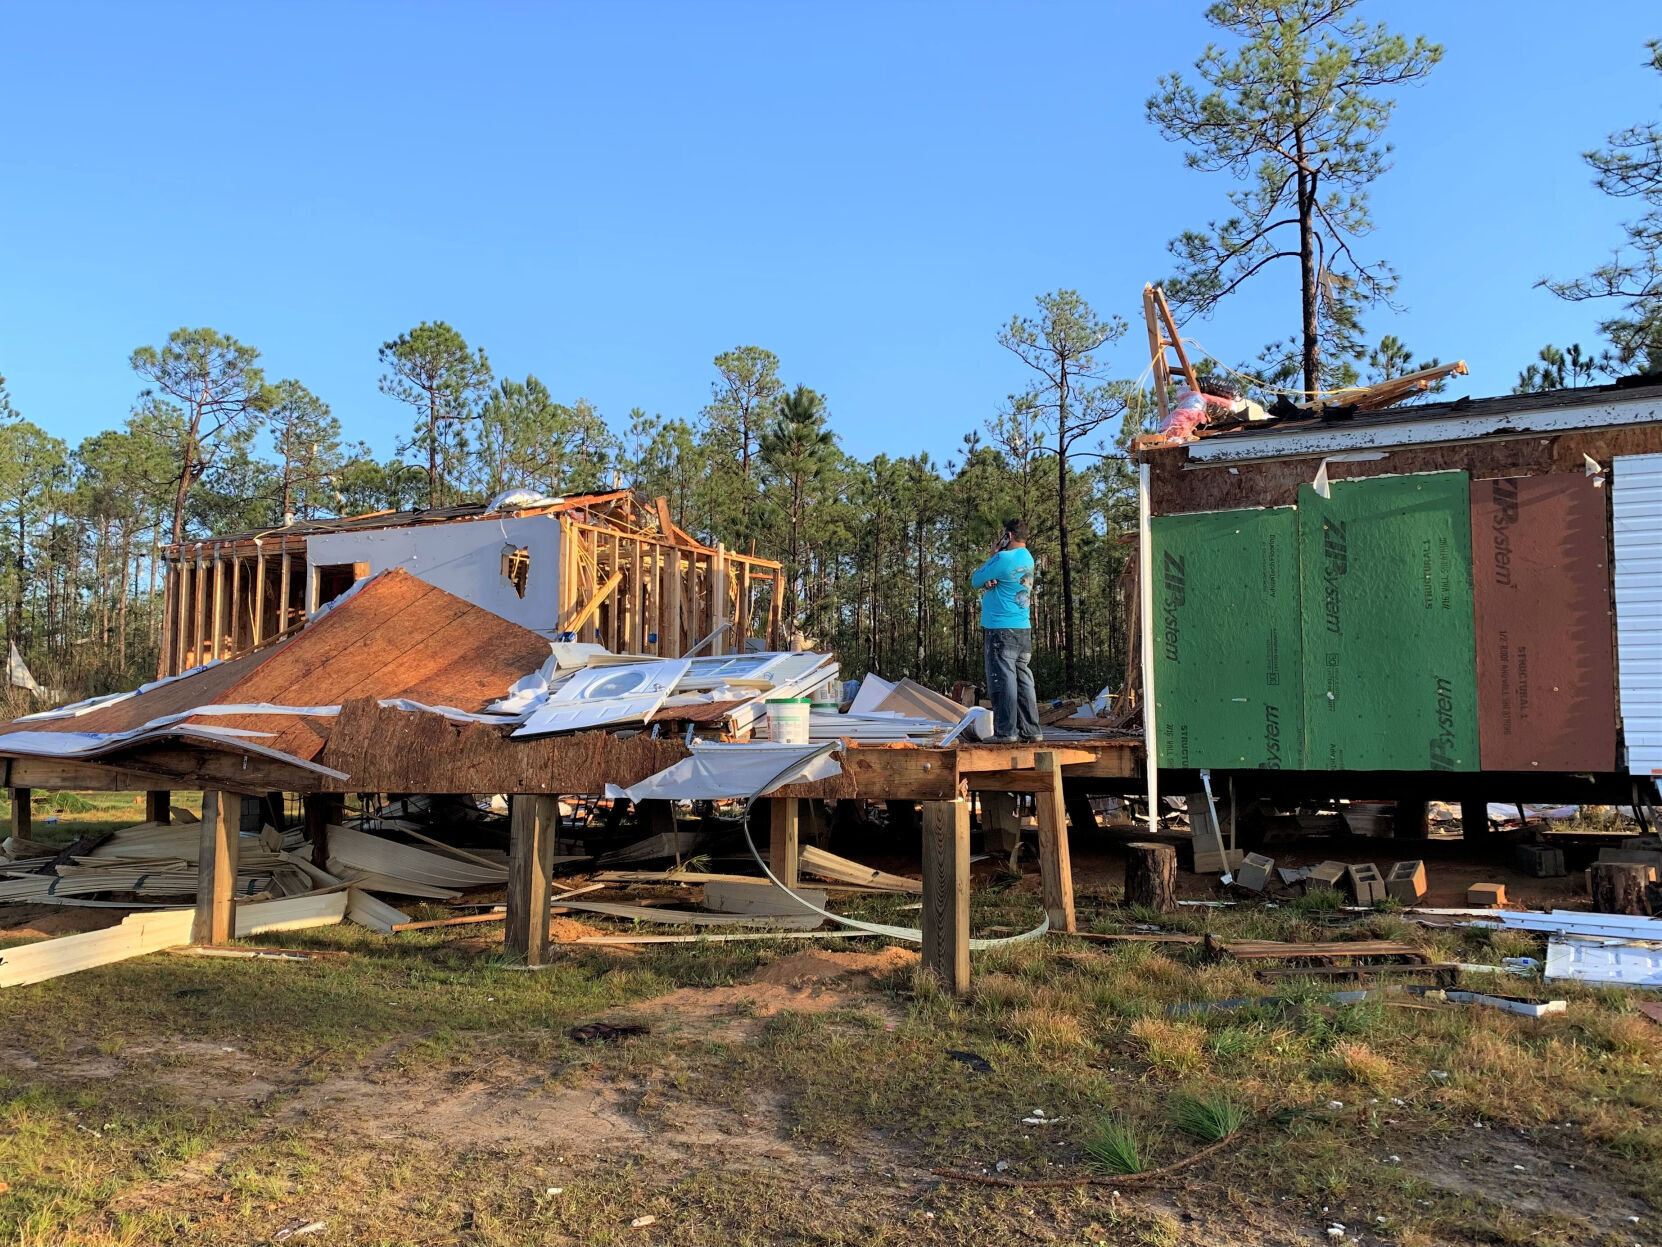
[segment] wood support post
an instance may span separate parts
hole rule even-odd
[[[1044,903],[1053,929],[1071,933],[1076,930],[1074,898],[1065,804],[1059,760],[1055,751],[1046,750],[1035,753],[1035,769],[1050,780],[1048,791],[1035,793],[1042,884]]]
[[[146,792],[146,821],[159,825],[171,825],[171,792],[164,790],[152,790]]]
[[[344,813],[344,797],[339,794],[315,793],[304,795],[302,799],[304,828],[311,850],[312,864],[319,869],[326,870],[329,855],[327,829],[333,823],[337,823]]]
[[[193,943],[207,945],[224,944],[232,938],[234,931],[234,896],[237,872],[242,797],[233,793],[209,790],[203,793],[200,829],[198,886],[192,937]]]
[[[549,938],[549,917],[554,844],[558,831],[558,798],[551,796],[513,795],[511,799],[511,844],[505,920],[505,951],[520,958],[528,967],[546,964]]]
[[[12,812],[11,819],[12,835],[20,839],[29,839],[32,833],[32,790],[28,788],[12,788],[9,792]]]
[[[1393,822],[1395,839],[1423,840],[1429,837],[1428,803],[1422,799],[1417,801],[1400,801],[1396,802]]]
[[[923,805],[922,904],[922,966],[936,975],[945,987],[956,995],[968,991],[970,981],[969,916],[970,879],[969,850],[969,804],[961,798],[950,801],[928,802]]]
[[[1461,799],[1460,808],[1463,839],[1470,844],[1485,844],[1489,841],[1490,831],[1487,813],[1487,797],[1480,799]]]
[[[797,798],[771,798],[769,867],[782,885],[794,889],[799,884],[800,802]]]
[[[1013,852],[1020,843],[1021,833],[1017,794],[985,791],[978,794],[985,848],[987,852],[1006,854]]]
[[[1176,893],[1176,851],[1171,845],[1154,842],[1139,842],[1128,844],[1125,880],[1125,898],[1127,906],[1142,906],[1162,914],[1178,912]]]

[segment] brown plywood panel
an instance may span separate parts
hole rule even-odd
[[[1583,474],[1479,479],[1470,486],[1481,762],[1484,771],[1608,771],[1617,768],[1615,722],[1611,583],[1605,488]]]

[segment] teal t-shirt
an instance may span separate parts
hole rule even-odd
[[[994,555],[972,574],[972,585],[979,589],[996,580],[993,587],[982,592],[981,623],[983,628],[1031,629],[1031,605],[1033,585],[1034,561],[1027,547],[1019,547],[1002,551]]]

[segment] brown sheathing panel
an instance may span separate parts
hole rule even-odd
[[[691,755],[680,738],[654,738],[643,732],[626,737],[602,731],[512,741],[501,729],[484,724],[451,722],[435,714],[385,709],[369,698],[346,702],[333,725],[327,745],[316,761],[349,775],[353,790],[425,792],[537,792],[573,795],[601,795],[608,783],[627,788]],[[854,775],[845,774],[808,785],[786,785],[778,794],[846,798],[858,796]]]
[[[1465,470],[1475,479],[1563,474],[1584,475],[1585,455],[1608,469],[1613,455],[1662,453],[1662,423],[1518,437],[1495,436],[1448,444],[1394,448],[1381,444],[1383,458],[1364,462],[1329,462],[1327,470],[1330,481],[1452,470]],[[1241,508],[1296,505],[1298,486],[1312,482],[1323,456],[1186,467],[1187,447],[1146,451],[1151,477],[1151,508],[1155,516]]]
[[[540,667],[550,654],[546,639],[398,569],[367,581],[357,593],[287,640],[78,718],[0,725],[0,732],[26,730],[117,732],[136,728],[156,718],[207,705],[335,706],[357,697],[376,699],[402,698],[474,712],[505,695],[513,682]],[[256,743],[308,760],[318,755],[334,728],[334,718],[260,715],[197,716],[195,723],[264,733]]]
[[[216,702],[267,655],[256,653],[231,660],[173,681],[151,691],[75,717],[0,724],[0,734],[22,731],[115,733],[135,729],[157,718],[182,713],[202,705]]]
[[[1603,771],[1617,769],[1607,490],[1586,475],[1561,475],[1476,480],[1470,486],[1481,760],[1483,770]]]

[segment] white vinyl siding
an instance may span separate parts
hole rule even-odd
[[[1612,488],[1614,567],[1620,705],[1629,773],[1647,776],[1662,774],[1662,454],[1615,456]]]

